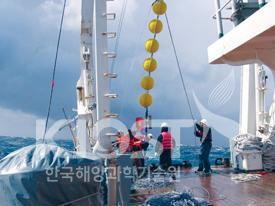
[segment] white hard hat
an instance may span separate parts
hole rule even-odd
[[[199,122],[206,125],[208,125],[208,123],[206,119],[203,119]]]
[[[168,127],[168,124],[165,122],[164,121],[161,125],[161,128]]]
[[[153,138],[153,134],[149,133],[148,136],[148,137]]]

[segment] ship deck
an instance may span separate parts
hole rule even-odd
[[[151,191],[151,190],[139,192],[131,195],[131,205],[139,205],[143,203],[147,198],[153,195],[174,190],[175,191],[182,192],[187,189],[191,189],[195,197],[205,198],[211,204],[215,206],[234,206],[238,205],[243,206],[275,206],[275,173],[261,173],[261,177],[259,180],[246,182],[234,182],[231,178],[232,170],[228,169],[218,169],[216,168],[211,176],[205,177],[199,176],[194,173],[194,170],[183,170],[179,172],[179,177],[174,184],[173,189],[169,188],[165,188],[157,190]]]

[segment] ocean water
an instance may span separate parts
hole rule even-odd
[[[12,152],[23,147],[37,143],[36,140],[32,138],[10,137],[0,137],[0,159],[1,159]],[[174,152],[173,159],[173,163],[179,164],[186,160],[190,162],[194,166],[198,165],[199,146],[177,146]],[[213,146],[210,156],[210,161],[212,165],[217,158],[230,158],[230,152],[229,148],[225,147],[217,147]],[[150,145],[146,154],[146,164],[158,164],[159,161],[157,157],[154,156],[154,145]],[[73,142],[69,140],[56,140],[55,143],[60,146],[72,151],[73,151]]]

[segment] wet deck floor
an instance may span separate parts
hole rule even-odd
[[[154,192],[150,191],[144,191],[141,193],[133,194],[131,197],[131,205],[139,205],[143,203],[146,199],[148,197],[153,194],[163,193],[163,192],[172,190],[180,192],[185,191],[190,188],[194,195],[194,196],[203,198],[207,200],[214,206],[275,206],[275,173],[263,173],[260,179],[256,181],[244,182],[239,182],[237,183],[231,180],[231,176],[229,170],[219,170],[214,170],[214,172],[211,176],[207,177],[202,177],[197,175],[191,170],[184,170],[179,173],[179,177],[174,184],[173,189],[165,188]]]

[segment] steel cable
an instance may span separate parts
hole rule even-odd
[[[168,29],[171,41],[173,48],[174,54],[176,59],[177,65],[178,70],[180,75],[182,86],[183,86],[185,95],[187,100],[188,106],[190,113],[191,117],[193,120],[194,123],[195,121],[195,120],[192,109],[191,105],[187,91],[182,72],[177,52],[175,45],[174,39],[172,33],[170,25],[168,18],[167,13],[165,13],[165,16],[168,27]]]
[[[62,30],[63,26],[64,16],[65,13],[67,0],[64,0],[63,8],[62,13],[60,25],[59,30],[57,45],[56,50],[54,63],[51,82],[51,87],[49,101],[47,113],[45,128],[43,136],[43,142],[44,142],[46,134],[49,121],[51,109],[53,96],[54,88],[55,84],[55,80],[56,70],[57,62],[59,51],[60,42],[61,38]]]
[[[114,52],[116,53],[118,52],[118,48],[119,46],[121,33],[124,20],[126,12],[128,1],[129,0],[124,0],[123,4],[120,18],[117,31],[117,36],[115,44]],[[112,60],[110,72],[113,73],[115,68],[116,62],[116,58]]]
[[[195,118],[192,109],[189,97],[188,95],[186,85],[183,76],[177,52],[174,40],[168,17],[167,12],[165,14],[165,18],[167,23],[169,34],[173,48],[174,54],[176,59],[178,71],[179,71],[181,82],[184,90],[184,94],[185,94],[189,110],[190,114],[194,124],[195,124]],[[197,146],[197,140],[195,136],[194,138],[195,146]]]

